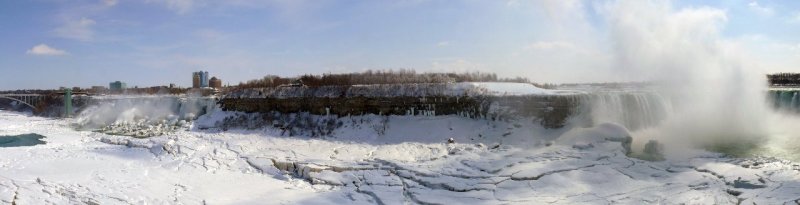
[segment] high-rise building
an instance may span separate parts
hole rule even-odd
[[[209,75],[207,71],[197,71],[199,72],[194,72],[192,76],[193,80],[193,87],[196,88],[202,88],[209,87]]]
[[[209,86],[213,88],[222,88],[222,80],[215,77],[212,77],[209,81]]]
[[[199,73],[200,72],[194,72],[192,76],[192,87],[195,88],[200,88],[201,84],[200,85],[201,77]]]
[[[127,84],[123,82],[119,81],[114,81],[116,82],[111,82],[109,85],[109,89],[112,91],[121,91],[127,88]]]
[[[201,77],[201,87],[209,87],[209,73],[207,71],[203,71],[205,72],[202,72]]]

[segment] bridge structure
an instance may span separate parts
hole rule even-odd
[[[0,94],[0,99],[7,99],[18,102],[31,108],[35,110],[37,108],[36,105],[41,101],[45,99],[45,95],[37,94]]]
[[[6,99],[14,101],[26,106],[30,107],[35,113],[41,111],[50,105],[47,103],[52,103],[53,97],[60,96],[55,99],[59,98],[63,100],[63,104],[64,110],[63,117],[69,117],[73,115],[73,95],[81,95],[90,96],[94,94],[86,92],[74,92],[70,89],[63,89],[65,90],[44,94],[16,93],[0,94],[0,99]]]

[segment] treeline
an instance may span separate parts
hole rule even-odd
[[[767,78],[770,85],[800,85],[800,73],[777,73],[775,74],[771,74],[767,75]]]
[[[187,88],[170,88],[166,86],[154,86],[152,87],[145,87],[141,88],[137,87],[131,88],[127,88],[123,90],[118,91],[106,90],[97,92],[97,94],[115,94],[138,95],[177,95],[186,93],[191,89]],[[91,91],[90,91],[90,93],[96,93]]]
[[[495,73],[476,72],[454,73],[418,73],[414,70],[403,69],[399,70],[379,70],[375,71],[371,70],[359,73],[329,74],[316,75],[308,74],[297,77],[289,78],[272,75],[265,76],[261,79],[252,80],[240,83],[237,87],[241,89],[248,88],[257,88],[287,86],[306,86],[310,87],[329,86],[373,85],[374,84],[401,84],[424,83],[446,83],[469,82],[502,82],[531,83],[529,79],[523,77],[507,78],[499,78]],[[551,86],[550,84],[543,85],[532,83],[532,84],[542,87],[546,85]]]

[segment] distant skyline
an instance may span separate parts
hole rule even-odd
[[[622,57],[615,54],[620,28],[624,28],[624,13],[648,4],[635,3],[630,7],[615,5],[613,1],[547,0],[535,1],[513,0],[466,0],[462,1],[428,0],[368,1],[303,0],[20,0],[0,2],[0,90],[103,86],[118,80],[140,87],[174,84],[184,87],[192,86],[192,72],[202,70],[223,80],[224,84],[233,84],[271,74],[285,76],[405,68],[424,72],[473,71],[494,72],[503,77],[523,76],[540,83],[631,81],[649,80],[652,76],[620,69]],[[664,22],[712,27],[709,39],[723,41],[743,50],[754,63],[748,65],[762,73],[800,71],[800,1],[755,1],[751,0],[713,1],[647,1],[667,8],[664,16],[676,18]],[[704,27],[697,27],[689,32],[703,31]]]

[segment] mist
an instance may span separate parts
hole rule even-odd
[[[134,124],[138,123],[148,125],[168,124],[173,125],[181,121],[191,121],[199,116],[208,113],[215,105],[213,99],[207,98],[194,98],[161,96],[157,97],[137,97],[133,96],[127,97],[123,97],[104,99],[98,99],[93,104],[88,106],[79,113],[76,117],[76,123],[81,127],[85,129],[96,129],[116,124]]]
[[[633,76],[637,80],[654,82],[658,92],[669,99],[672,110],[660,125],[632,133],[635,146],[654,138],[668,144],[667,150],[679,154],[685,147],[724,148],[747,149],[769,141],[781,127],[773,122],[776,114],[767,107],[765,97],[767,90],[766,81],[761,70],[745,53],[742,46],[736,42],[723,37],[721,33],[729,19],[725,10],[707,7],[674,8],[670,1],[633,1],[621,0],[597,5],[608,26],[608,41],[612,48],[614,72],[620,75]]]

